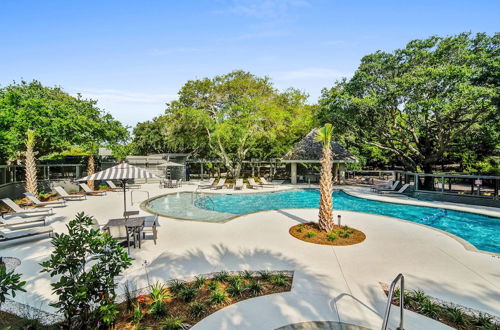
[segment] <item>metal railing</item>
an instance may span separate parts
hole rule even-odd
[[[400,287],[400,318],[398,330],[404,330],[404,276],[400,272],[396,277],[391,284],[388,294],[388,298],[385,312],[383,321],[382,330],[386,330],[388,325],[390,312],[392,304],[392,300],[394,296],[396,286],[399,281],[401,282]]]

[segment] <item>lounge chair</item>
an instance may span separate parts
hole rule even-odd
[[[66,206],[65,201],[65,200],[50,201],[44,202],[40,201],[37,197],[32,194],[28,192],[25,192],[24,195],[32,202],[34,206],[39,207],[43,206],[52,205],[61,207]]]
[[[33,223],[42,222],[45,226],[45,216],[28,217],[12,216],[13,217],[5,218],[0,218],[0,226],[10,227],[13,226],[20,225],[24,225]]]
[[[382,190],[386,189],[390,189],[392,188],[394,184],[394,180],[390,179],[386,184],[379,185],[372,187],[371,188],[372,191]]]
[[[5,198],[1,200],[14,212],[8,212],[5,214],[26,214],[43,213],[53,214],[52,208],[36,209],[38,208],[28,209],[22,208],[9,198]]]
[[[256,183],[254,179],[253,178],[249,178],[248,181],[250,188],[254,189],[261,188],[262,188],[262,186]]]
[[[389,191],[393,191],[399,186],[400,182],[401,181],[395,181],[391,187],[387,188],[381,188],[374,190],[377,192]]]
[[[405,184],[397,191],[380,191],[380,193],[385,194],[403,194],[410,186],[410,184]]]
[[[264,187],[270,187],[270,188],[274,187],[274,184],[267,181],[264,177],[260,177],[260,181],[259,184]]]
[[[183,181],[182,179],[179,179],[177,183],[177,187],[182,187]]]
[[[70,200],[83,199],[81,198],[86,199],[86,195],[84,194],[73,194],[71,195],[66,192],[63,187],[59,186],[55,186],[54,189],[60,196],[63,200]]]
[[[111,191],[120,191],[124,188],[116,186],[111,180],[107,180],[106,182],[108,186],[113,190]]]
[[[154,243],[156,246],[157,234],[158,219],[158,215],[153,215],[155,216],[148,216],[145,218],[144,225],[142,229],[142,234],[144,239],[146,234],[147,233],[152,233],[153,237]]]
[[[224,187],[226,179],[225,178],[221,178],[216,185],[213,186],[213,189],[222,189]]]
[[[203,189],[205,189],[212,188],[214,185],[215,178],[210,178],[207,184],[200,184],[199,183],[198,188]]]
[[[235,190],[242,190],[244,186],[243,181],[243,179],[237,179],[234,187]]]
[[[85,183],[79,183],[80,187],[83,189],[85,194],[90,195],[102,195],[100,196],[106,195],[106,191],[98,191],[90,189],[90,187]]]
[[[34,236],[45,234],[49,233],[49,237],[51,237],[53,232],[53,228],[49,226],[46,226],[42,227],[34,228],[18,230],[6,232],[7,231],[0,231],[0,242],[7,241],[24,238]]]

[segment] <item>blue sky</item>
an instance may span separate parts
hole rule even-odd
[[[331,86],[339,77],[351,75],[356,69],[362,56],[378,50],[390,51],[404,46],[409,40],[436,35],[450,35],[465,31],[494,33],[500,30],[500,1],[420,0],[406,1],[258,0],[96,1],[43,1],[1,0],[0,5],[0,85],[5,86],[13,81],[36,79],[47,85],[59,85],[72,94],[79,93],[98,100],[100,106],[128,125],[150,119],[164,112],[165,103],[175,98],[178,90],[187,80],[222,74],[237,69],[247,70],[257,75],[268,75],[280,90],[290,86],[302,89],[310,95],[310,102],[316,102],[322,88]]]

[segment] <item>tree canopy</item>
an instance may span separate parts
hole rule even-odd
[[[88,149],[88,145],[111,145],[125,143],[128,137],[128,131],[123,125],[109,114],[100,109],[96,105],[96,101],[83,98],[79,95],[73,97],[58,87],[45,87],[39,81],[24,82],[14,83],[0,89],[0,160],[4,161],[18,157],[18,151],[22,150],[28,128],[34,130],[36,135],[36,150],[39,155],[45,155],[66,150],[76,145]]]
[[[137,126],[134,147],[143,145],[142,141],[147,141],[149,136],[162,136],[153,143],[161,150],[190,152],[200,157],[214,157],[221,160],[234,177],[238,177],[240,172],[243,160],[254,157],[266,158],[282,156],[295,142],[306,134],[312,128],[314,107],[306,104],[307,96],[299,90],[291,88],[281,92],[276,89],[267,77],[262,78],[243,71],[235,71],[224,75],[189,81],[179,90],[179,98],[169,104],[164,115],[157,118],[152,122],[143,123]],[[143,153],[151,150],[144,146]]]
[[[320,101],[320,121],[332,123],[336,129],[336,135],[355,146],[366,156],[401,164],[408,170],[432,172],[433,166],[444,161],[465,163],[470,160],[496,162],[500,148],[499,75],[500,69],[499,45],[500,33],[490,36],[483,34],[472,36],[467,32],[456,36],[428,38],[409,42],[405,48],[389,53],[381,51],[363,57],[360,65],[352,78],[343,80],[330,89],[324,89]]]

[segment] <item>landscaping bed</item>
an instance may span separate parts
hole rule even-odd
[[[222,271],[209,278],[200,276],[189,282],[183,282],[176,280],[169,282],[168,285],[158,282],[150,286],[148,293],[133,297],[133,293],[126,291],[126,300],[118,306],[119,313],[115,325],[115,329],[134,329],[143,327],[157,329],[185,329],[192,326],[207,316],[225,307],[243,300],[274,293],[290,291],[293,277],[290,272],[247,272],[230,273]]]
[[[326,232],[320,230],[317,223],[311,222],[312,223],[300,224],[294,226],[289,229],[289,233],[294,237],[303,241],[316,244],[343,246],[351,245],[360,243],[365,240],[366,236],[364,233],[356,229],[346,226],[341,226],[335,225],[332,231]]]

